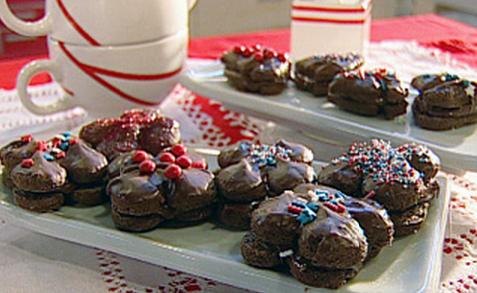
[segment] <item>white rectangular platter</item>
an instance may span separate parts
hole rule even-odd
[[[239,243],[244,233],[227,231],[209,223],[187,228],[160,228],[148,233],[134,234],[122,232],[114,229],[108,205],[89,208],[64,207],[57,212],[49,214],[37,214],[28,212],[13,205],[9,191],[0,185],[0,217],[7,217],[10,222],[42,234],[110,251],[144,261],[197,275],[249,290],[263,292],[337,292],[341,293],[376,292],[398,293],[419,292],[435,292],[439,284],[442,248],[448,209],[449,195],[446,176],[439,175],[438,179],[441,185],[441,193],[431,207],[428,219],[421,230],[416,234],[395,242],[393,246],[383,250],[379,256],[367,264],[354,280],[338,290],[329,290],[310,288],[300,283],[291,277],[281,273],[253,268],[244,264],[240,255]],[[198,151],[205,154],[212,168],[216,168],[216,153],[210,150]],[[321,163],[316,163],[315,168],[320,169]]]
[[[194,92],[221,102],[230,108],[260,118],[270,120],[282,125],[291,126],[305,133],[319,136],[323,130],[331,130],[343,137],[349,137],[343,144],[349,144],[352,140],[361,139],[367,139],[377,137],[391,141],[396,144],[412,141],[427,145],[441,157],[444,166],[452,170],[464,170],[477,171],[477,136],[476,125],[467,126],[459,129],[447,131],[432,131],[421,129],[414,124],[410,108],[407,115],[392,121],[374,117],[365,117],[346,112],[340,110],[323,98],[317,98],[308,93],[299,90],[290,84],[289,88],[280,95],[272,96],[263,96],[247,93],[239,92],[228,85],[223,74],[223,66],[217,61],[194,66],[188,69],[181,78],[181,83]],[[409,100],[410,105],[414,97],[412,95]]]

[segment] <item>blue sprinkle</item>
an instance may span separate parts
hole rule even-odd
[[[338,201],[336,200],[331,200],[331,202],[332,204],[337,205],[338,203]]]
[[[67,151],[68,147],[69,149],[69,144],[68,142],[64,142],[60,144],[59,148],[64,151]]]
[[[72,136],[70,135],[72,135],[70,131],[66,131],[68,132],[63,132],[62,135],[63,135],[67,138]]]
[[[44,159],[48,161],[54,161],[55,159],[51,154],[47,153],[43,154]]]
[[[315,220],[317,215],[309,210],[304,210],[297,218],[298,221],[303,225],[305,225]]]
[[[313,202],[309,202],[307,205],[308,208],[316,213],[319,209],[319,205],[318,204]]]
[[[343,198],[343,199],[347,197],[348,196],[340,191],[339,191],[335,193],[335,197],[339,199]]]
[[[306,204],[304,202],[300,201],[294,201],[293,200],[292,205],[302,208],[306,208]]]
[[[325,190],[321,190],[317,189],[316,191],[315,189],[315,194],[319,196],[322,195],[328,196],[329,194],[329,192]]]

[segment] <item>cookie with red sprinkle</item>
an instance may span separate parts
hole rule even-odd
[[[113,220],[120,229],[135,231],[141,231],[140,227],[143,226],[145,230],[150,230],[153,223],[169,225],[173,222],[190,225],[195,222],[203,220],[209,217],[216,199],[214,176],[211,172],[207,171],[207,165],[204,159],[196,154],[190,153],[184,145],[178,144],[165,149],[155,157],[145,151],[140,150],[121,155],[113,162],[114,167],[109,169],[111,180],[108,185],[107,190],[112,202],[112,207],[115,213]]]
[[[144,150],[155,155],[171,145],[178,144],[181,140],[178,122],[162,115],[159,110],[141,110],[137,109],[124,112],[120,117],[104,119],[99,119],[83,126],[80,132],[80,138],[82,139],[99,151],[106,155],[109,160],[112,160],[121,154],[135,150]]]
[[[241,91],[256,93],[264,95],[274,95],[279,94],[286,89],[289,78],[289,73],[291,66],[289,59],[286,53],[281,53],[269,48],[265,48],[259,45],[252,46],[237,46],[223,54],[220,61],[225,65],[224,74],[228,78],[228,83],[233,87]]]

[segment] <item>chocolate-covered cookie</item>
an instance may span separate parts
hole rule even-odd
[[[160,214],[164,208],[164,206],[166,199],[164,192],[160,188],[164,180],[161,176],[154,171],[150,173],[146,172],[141,172],[140,170],[136,170],[121,175],[110,181],[107,188],[107,192],[111,199],[112,204],[117,212],[125,215],[140,216],[155,214]]]
[[[320,97],[321,96],[325,97],[328,93],[328,88],[330,83],[337,74],[354,70],[362,66],[364,62],[362,56],[352,53],[340,55],[334,54],[312,56],[296,62],[293,79],[297,87],[297,88],[310,92],[316,96]]]
[[[108,184],[107,191],[110,196],[115,211],[120,215],[134,217],[128,220],[145,221],[153,216],[160,216],[162,221],[171,221],[190,224],[204,220],[212,214],[212,206],[216,200],[216,194],[213,174],[206,170],[207,166],[204,159],[194,154],[189,154],[185,146],[181,145],[175,145],[170,148],[166,149],[155,158],[144,151],[134,151],[128,154],[122,155],[116,159],[112,174],[119,172]],[[140,228],[135,227],[135,232]]]
[[[147,150],[155,155],[164,149],[180,142],[179,124],[175,121],[162,115],[158,110],[131,110],[125,112],[118,118],[101,119],[94,121],[87,125],[83,126],[80,132],[80,138],[102,153],[110,160],[112,160],[122,153],[129,152],[135,150]]]
[[[441,168],[440,164],[440,160],[435,153],[431,151],[426,147],[422,145],[412,143],[410,144],[405,144],[396,148],[397,152],[403,155],[408,162],[417,170],[421,173],[423,179],[426,184],[430,182],[437,174]]]
[[[413,87],[422,93],[422,92],[442,84],[451,81],[458,80],[461,78],[458,76],[453,74],[445,73],[441,73],[439,74],[425,74],[414,77],[411,82],[412,87]]]
[[[224,74],[227,78],[229,84],[235,88],[241,91],[257,93],[264,95],[273,95],[281,93],[287,87],[287,83],[289,78],[290,63],[286,54],[278,53],[269,48],[263,48],[259,45],[249,47],[243,46],[238,46],[227,52],[221,58],[221,62],[225,65]]]
[[[408,90],[403,88],[400,81],[395,74],[391,73],[384,69],[378,69],[371,71],[345,72],[336,76],[329,87],[328,100],[336,105],[343,110],[357,114],[367,116],[375,116],[382,115],[386,119],[392,119],[406,113],[408,104],[406,98],[408,95]]]
[[[106,157],[83,142],[79,140],[71,140],[66,151],[65,157],[59,160],[60,165],[64,167],[67,171],[69,180],[77,184],[89,184],[101,182],[105,177],[108,164]]]
[[[346,207],[347,211],[353,219],[355,219],[363,230],[368,242],[368,253],[367,260],[377,255],[383,247],[391,245],[394,233],[393,224],[386,210],[379,204],[373,200],[362,200],[348,196],[333,188],[321,185],[309,184],[298,185],[294,190],[294,193],[303,194],[310,192],[320,195],[323,199],[330,198],[330,194],[334,200]]]
[[[315,173],[311,165],[313,158],[313,153],[309,149],[302,145],[296,144],[283,140],[279,140],[275,145],[255,144],[248,142],[241,142],[222,151],[218,157],[219,164],[222,168],[217,172],[216,183],[219,194],[222,199],[229,204],[239,203],[245,205],[256,201],[260,201],[269,196],[275,196],[281,194],[283,191],[292,189],[299,184],[312,182],[315,177]],[[218,214],[221,215],[220,209],[227,206],[220,205]],[[226,221],[221,224],[233,223],[234,221]],[[236,224],[231,228],[237,228]],[[219,220],[223,218],[219,216]]]
[[[47,159],[47,153],[38,150],[31,158],[25,159],[19,164],[15,166],[11,172],[11,177],[14,184],[20,190],[28,192],[41,193],[49,193],[58,191],[66,182],[67,173],[65,169],[61,167],[58,163]]]
[[[39,142],[35,140],[31,135],[26,135],[21,137],[21,138],[10,143],[0,149],[0,160],[3,166],[10,172],[17,164],[21,163],[22,160],[30,158],[37,150],[39,146]],[[40,147],[42,147],[44,143],[40,142]]]
[[[412,107],[415,123],[422,128],[432,130],[445,130],[462,127],[466,125],[477,123],[477,111],[475,106],[477,97],[477,83],[471,81],[459,79],[441,84],[422,92],[414,101]]]

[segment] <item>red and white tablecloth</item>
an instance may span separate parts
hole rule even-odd
[[[116,254],[63,241],[36,234],[16,227],[12,223],[3,221],[0,214],[0,273],[2,277],[1,292],[201,292],[242,292],[242,290],[209,280],[127,258]],[[393,66],[393,62],[406,63],[399,68],[403,75],[410,75],[418,69],[423,72],[426,67],[444,69],[456,68],[457,73],[477,79],[477,29],[433,15],[374,21],[372,29],[371,59],[381,65]],[[452,191],[450,214],[443,252],[443,272],[441,278],[441,292],[477,292],[477,173],[468,173],[462,176],[449,175]],[[265,139],[270,127],[266,123],[229,110],[205,97],[198,96],[179,86],[161,106],[162,110],[180,121],[188,143],[219,148],[242,139],[252,139],[258,137]],[[20,67],[30,60],[42,56],[33,56],[25,58],[0,62],[0,138],[15,135],[23,129],[42,131],[45,124],[71,128],[82,123],[85,114],[81,109],[47,117],[39,117],[29,114],[19,105],[16,95],[10,90],[13,86],[15,77]],[[281,50],[288,50],[289,34],[288,29],[250,34],[199,39],[191,40],[189,57],[215,59],[226,49],[238,43],[254,44],[259,43]],[[57,95],[57,87],[50,85],[41,85],[48,81],[48,77],[40,76],[34,80],[33,94],[46,99]],[[294,133],[280,128],[273,128],[275,133]]]

